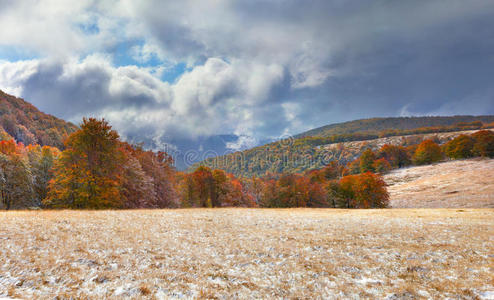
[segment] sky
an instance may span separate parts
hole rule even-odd
[[[480,114],[494,114],[494,1],[482,0],[345,1],[341,0],[244,0],[118,1],[0,0],[0,89],[25,99],[45,112],[78,124],[84,116],[104,117],[126,140],[145,143],[157,150],[195,150],[233,151],[328,124],[362,118],[385,116]]]

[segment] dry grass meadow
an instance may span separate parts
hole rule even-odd
[[[23,298],[75,298],[90,299],[113,298],[143,298],[158,299],[181,298],[240,298],[413,299],[492,299],[494,292],[494,209],[398,209],[376,210],[285,209],[184,209],[180,210],[89,211],[32,211],[0,212],[0,297]]]
[[[390,206],[396,208],[494,208],[494,159],[490,159],[474,158],[475,159],[459,160],[446,162],[430,165],[405,168],[394,170],[384,176],[390,195]]]

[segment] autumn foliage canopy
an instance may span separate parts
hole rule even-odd
[[[204,207],[208,208],[233,206],[250,207],[321,207],[344,208],[383,208],[389,206],[389,197],[384,180],[381,175],[393,169],[415,164],[419,165],[437,162],[447,157],[451,159],[467,158],[475,156],[494,157],[494,133],[486,130],[479,131],[471,135],[461,135],[441,146],[431,139],[412,145],[383,145],[379,150],[363,149],[361,156],[344,167],[334,160],[322,168],[296,173],[268,173],[261,177],[239,178],[222,170],[201,166],[189,173],[175,171],[172,157],[164,152],[147,151],[141,147],[124,142],[105,120],[85,118],[77,131],[73,132],[65,141],[63,152],[53,147],[17,143],[7,135],[0,142],[0,208],[11,209],[35,207],[85,209]]]

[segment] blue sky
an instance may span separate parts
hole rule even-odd
[[[105,117],[126,139],[145,142],[156,149],[178,149],[183,152],[191,148],[213,147],[215,151],[234,150],[252,146],[264,140],[297,133],[331,123],[376,116],[480,114],[494,114],[494,2],[477,0],[384,1],[290,0],[265,1],[195,0],[171,1],[86,0],[76,1],[40,0],[0,1],[0,89],[24,98],[46,112],[77,123],[85,116]]]

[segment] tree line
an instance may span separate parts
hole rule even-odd
[[[166,153],[145,150],[140,146],[124,142],[105,120],[85,118],[77,131],[71,134],[65,141],[63,152],[51,146],[30,145],[26,146],[11,139],[0,141],[0,206],[5,209],[32,208],[111,209],[196,207],[222,207],[229,206],[252,207],[324,207],[347,208],[379,208],[388,206],[389,196],[381,174],[395,168],[433,163],[445,158],[458,159],[477,156],[494,157],[494,133],[486,130],[479,131],[471,135],[461,135],[443,145],[431,140],[425,140],[419,144],[404,146],[384,145],[377,151],[367,150],[357,159],[345,165],[333,161],[321,168],[298,173],[268,173],[262,177],[237,177],[222,170],[200,166],[191,173],[177,172],[173,166],[173,158]]]
[[[451,160],[478,157],[494,158],[494,132],[487,130],[480,130],[469,135],[462,134],[441,145],[435,139],[427,139],[418,144],[414,144],[406,146],[388,145],[383,145],[376,153],[370,149],[366,149],[359,158],[347,164],[347,169],[350,174],[357,174],[365,172],[374,172],[382,174],[394,169],[414,165],[423,165],[435,163],[447,159]]]
[[[30,145],[26,146],[11,139],[0,141],[0,202],[3,209],[36,208],[106,209],[201,207],[221,207],[228,206],[263,207],[386,207],[387,195],[384,183],[378,175],[370,173],[343,177],[342,168],[335,164],[304,174],[271,174],[263,178],[238,178],[221,170],[212,170],[206,167],[200,167],[191,173],[177,172],[173,166],[173,160],[167,153],[148,151],[137,145],[132,145],[121,140],[117,132],[104,120],[85,118],[77,131],[71,134],[65,141],[63,152],[51,146]],[[380,193],[379,197],[369,203],[369,194]]]

